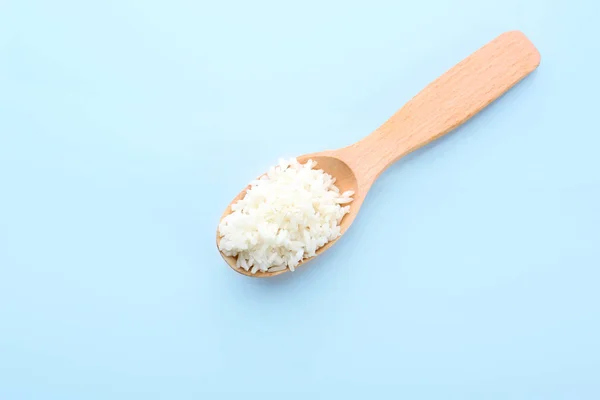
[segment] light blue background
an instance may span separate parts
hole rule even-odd
[[[0,399],[218,399],[222,398],[585,399],[600,399],[600,171],[598,115],[599,8],[594,1],[523,0],[421,1],[194,1],[190,0],[40,1],[0,1]],[[214,243],[215,227],[226,204],[248,182],[280,157],[345,146],[369,133],[434,78],[501,32],[513,29],[523,30],[543,54],[540,69],[458,131],[396,164],[378,180],[348,235],[309,268],[271,280],[250,279],[232,272],[221,260]]]

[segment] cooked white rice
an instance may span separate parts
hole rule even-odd
[[[349,205],[342,206],[352,201],[353,190],[341,194],[338,188],[334,185],[335,179],[323,171],[314,169],[316,162],[311,160],[301,165],[296,159],[280,160],[279,165],[271,168],[266,175],[252,182],[244,197],[232,205],[232,213],[223,218],[219,226],[219,248],[225,255],[237,257],[237,267],[253,273],[270,271],[293,270],[304,259],[314,256],[319,248],[340,236],[340,223],[345,214],[349,213]]]

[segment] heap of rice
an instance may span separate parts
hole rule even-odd
[[[300,164],[296,159],[280,160],[279,165],[271,168],[266,175],[252,182],[244,197],[232,205],[232,213],[223,218],[219,226],[219,248],[225,255],[237,257],[237,267],[253,273],[289,269],[293,271],[301,260],[314,256],[318,249],[341,235],[339,223],[351,207],[342,205],[352,202],[353,191],[348,191],[341,194],[338,188],[334,185],[335,179],[323,171],[314,169],[316,162],[310,160],[305,164]]]

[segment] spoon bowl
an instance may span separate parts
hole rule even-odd
[[[317,162],[317,167],[337,179],[335,185],[343,192],[350,190],[355,191],[349,212],[340,223],[342,236],[353,222],[372,184],[385,169],[402,157],[455,129],[502,95],[536,68],[540,62],[539,52],[523,33],[515,30],[501,35],[484,46],[439,77],[414,97],[389,119],[371,134],[358,142],[342,149],[305,155],[297,158],[301,164],[311,159]],[[290,270],[252,273],[236,266],[236,258],[221,254],[228,265],[241,274],[256,277],[272,277]],[[231,205],[244,197],[248,187],[238,194],[224,212],[222,218],[231,213]],[[317,256],[321,254],[335,243],[337,239],[326,244],[315,252]],[[306,264],[312,257],[301,261],[299,265]],[[217,229],[217,247],[219,240],[219,234]]]
[[[340,224],[342,236],[350,226],[357,214],[363,199],[360,194],[356,177],[352,169],[341,159],[335,156],[336,152],[323,152],[310,154],[297,157],[298,162],[303,164],[310,160],[317,162],[315,169],[321,169],[336,179],[335,185],[343,192],[351,190],[355,192],[349,213],[345,215]],[[272,272],[263,272],[259,271],[254,274],[241,268],[236,268],[236,258],[232,256],[228,256],[220,252],[221,255],[227,264],[237,272],[247,276],[258,277],[270,277],[278,275],[289,270],[285,270]],[[250,186],[246,186],[232,201],[222,215],[221,219],[230,214],[232,204],[243,198]],[[302,265],[319,255],[324,251],[331,247],[337,240],[337,239],[327,243],[316,251],[316,256],[304,259],[300,262],[298,266]],[[217,248],[220,238],[219,234],[217,231]]]

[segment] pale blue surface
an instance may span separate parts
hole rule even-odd
[[[39,1],[3,0],[0,7],[0,399],[218,399],[222,398],[585,399],[600,399],[600,170],[598,116],[600,28],[595,1],[496,0],[395,2],[369,1],[360,6],[343,1],[182,1]],[[215,229],[222,210],[238,190],[278,158],[346,145],[369,133],[434,78],[504,30],[522,29],[539,48],[543,61],[537,72],[457,132],[392,167],[375,185],[351,231],[330,251],[308,268],[273,280],[253,280],[234,273],[222,261],[214,245]]]

